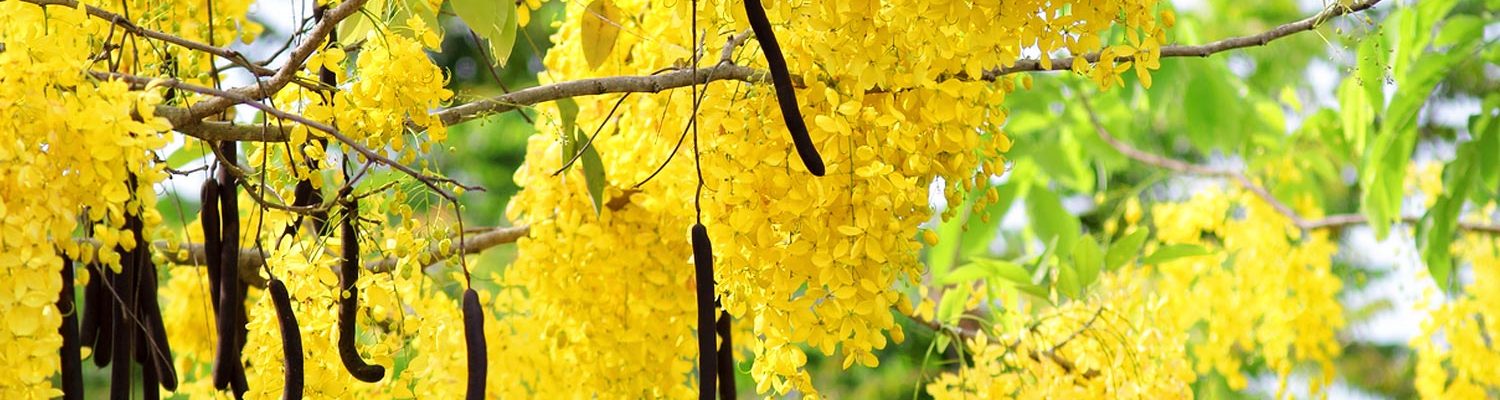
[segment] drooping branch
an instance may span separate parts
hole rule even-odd
[[[1338,214],[1310,220],[1302,216],[1239,170],[1213,167],[1195,164],[1146,152],[1120,140],[1114,136],[1104,127],[1086,94],[1080,93],[1080,102],[1098,136],[1117,151],[1133,160],[1155,167],[1188,174],[1221,178],[1229,180],[1259,197],[1279,213],[1291,220],[1294,225],[1303,230],[1340,229],[1346,226],[1368,224],[1367,216],[1357,214]],[[1490,234],[1500,234],[1500,225],[1460,221],[1458,225],[1459,229]],[[1420,217],[1406,216],[1401,218],[1402,223],[1415,225],[1420,222]]]

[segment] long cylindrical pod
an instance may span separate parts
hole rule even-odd
[[[99,330],[107,312],[105,308],[108,303],[104,301],[104,278],[100,268],[91,263],[84,264],[84,268],[89,270],[89,281],[85,284],[83,300],[82,318],[80,328],[80,338],[82,346],[97,347],[96,342],[99,337]],[[94,348],[96,353],[98,349]]]
[[[823,176],[825,172],[824,164],[811,139],[799,108],[790,74],[771,25],[760,0],[745,0],[744,4],[748,21],[763,50],[781,111],[799,157],[810,173],[816,176]]]
[[[61,363],[62,389],[65,400],[77,400],[83,398],[81,347],[77,314],[79,310],[75,301],[74,276],[74,263],[72,259],[65,257],[61,274],[63,286],[56,304],[57,309],[62,316],[62,323],[58,330],[63,342],[59,354]]]
[[[143,368],[153,370],[155,379],[169,391],[175,391],[178,383],[171,347],[164,328],[164,322],[157,297],[158,279],[155,266],[150,264],[149,247],[142,246],[143,252],[141,265],[144,267],[141,272],[139,288],[141,299],[138,313],[145,328],[142,338],[139,342],[145,344],[146,358],[142,360]]]
[[[115,345],[116,330],[119,325],[120,314],[111,288],[118,288],[121,283],[120,274],[114,273],[110,267],[102,264],[95,264],[95,270],[91,281],[98,281],[97,292],[86,300],[90,308],[97,309],[97,327],[94,331],[93,359],[96,366],[101,368],[109,365],[113,360],[113,352]]]
[[[159,378],[155,368],[147,363],[142,365],[142,399],[151,400],[161,399],[160,392],[161,387]]]
[[[471,288],[465,291],[462,306],[467,355],[468,373],[466,400],[479,400],[484,399],[487,379],[487,346],[484,334],[484,314],[476,291]]]
[[[715,330],[715,296],[713,272],[713,264],[711,243],[705,227],[700,223],[696,223],[691,230],[691,239],[694,256],[698,322],[697,326],[699,350],[699,399],[710,400],[714,398],[718,365],[717,360]]]
[[[300,333],[300,328],[290,302],[289,295],[285,286],[280,280],[272,278],[268,284],[268,290],[273,304],[277,312],[278,322],[281,332],[284,357],[284,379],[283,400],[296,400],[302,397],[304,378],[304,365],[303,350]]]
[[[733,353],[731,317],[723,307],[719,306],[720,313],[716,323],[717,336],[723,340],[718,349],[718,390],[721,400],[731,400],[736,398],[734,357]]]
[[[204,239],[204,251],[211,298],[210,302],[214,311],[218,312],[219,304],[220,278],[222,266],[221,259],[223,250],[222,241],[222,227],[220,219],[219,198],[220,187],[216,179],[208,179],[203,183],[200,195],[200,225]]]
[[[236,362],[233,366],[234,370],[231,376],[230,387],[236,399],[242,399],[249,389],[246,371],[243,364],[238,357],[242,356],[248,335],[248,325],[247,308],[243,306],[248,294],[249,285],[242,282],[239,286],[239,290],[236,299],[238,306],[234,315],[237,328],[235,348]]]
[[[214,384],[216,388],[223,389],[228,388],[240,366],[240,357],[237,337],[243,324],[239,322],[237,316],[241,315],[238,308],[243,307],[238,270],[239,242],[239,227],[237,185],[236,179],[230,171],[231,166],[223,166],[219,172],[220,190],[219,199],[222,248],[220,253],[219,304],[217,327],[218,339],[217,354],[214,367]],[[222,143],[221,152],[228,163],[237,159],[237,144],[231,141]]]
[[[111,400],[130,400],[132,388],[132,360],[137,333],[135,307],[138,298],[136,289],[139,265],[138,254],[135,250],[127,251],[122,251],[122,270],[116,280],[115,291],[123,301],[116,302],[113,334],[114,332],[111,367]],[[135,231],[140,223],[137,216],[127,215],[125,225],[128,230]]]
[[[356,322],[358,307],[358,289],[357,285],[360,269],[359,256],[360,252],[356,220],[358,216],[357,200],[352,200],[348,203],[342,226],[343,257],[340,269],[340,287],[343,292],[339,301],[339,336],[337,345],[344,365],[353,376],[362,381],[375,383],[384,377],[384,366],[369,364],[360,357],[356,348]]]

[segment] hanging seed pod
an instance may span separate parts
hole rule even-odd
[[[699,399],[713,400],[718,367],[716,347],[714,298],[713,265],[711,244],[705,227],[700,222],[691,228],[691,238],[694,256],[698,322],[697,326],[699,350]]]
[[[148,357],[142,360],[143,368],[153,370],[155,379],[169,391],[176,391],[178,382],[170,344],[167,338],[159,302],[156,295],[159,284],[155,266],[150,264],[149,248],[143,248],[140,292],[141,300],[138,312],[146,329],[143,333],[142,342],[150,342],[142,347]]]
[[[113,352],[115,345],[116,331],[120,318],[117,305],[110,288],[118,288],[121,283],[120,274],[116,274],[107,266],[95,264],[95,273],[91,280],[98,281],[97,291],[86,300],[89,304],[89,309],[97,309],[97,326],[94,332],[94,345],[93,356],[96,367],[102,368],[108,366],[113,360]],[[84,322],[89,322],[87,317]]]
[[[468,373],[466,400],[479,400],[485,398],[487,371],[487,346],[484,334],[484,316],[477,293],[471,288],[465,291],[462,305],[467,355]]]
[[[214,383],[216,388],[227,389],[241,369],[240,360],[239,334],[244,325],[242,321],[244,299],[238,272],[239,240],[239,224],[237,186],[236,178],[230,173],[228,165],[219,170],[220,191],[219,198],[221,234],[221,245],[219,269],[219,300],[217,331],[219,336],[214,368]],[[237,145],[233,142],[224,142],[221,147],[221,152],[230,163],[237,159]]]
[[[825,166],[811,139],[800,111],[787,65],[774,34],[774,31],[759,0],[745,0],[744,4],[748,21],[763,50],[781,111],[799,157],[810,173],[815,176],[824,176]]]
[[[111,368],[111,400],[130,400],[132,389],[132,358],[134,354],[138,330],[134,312],[138,297],[136,289],[139,265],[136,251],[126,251],[122,250],[122,271],[116,280],[115,293],[120,295],[122,302],[116,302],[113,329],[113,341]],[[140,223],[137,216],[127,215],[125,225],[128,230],[135,231]]]
[[[141,374],[142,378],[142,399],[160,399],[160,383],[155,369],[149,365],[143,365]]]
[[[298,181],[294,191],[294,198],[292,206],[303,207],[318,205],[323,201],[322,193],[314,187],[310,180],[305,179]],[[320,236],[325,234],[326,212],[319,211],[312,214],[313,230]],[[298,215],[286,228],[282,235],[286,236],[294,236],[307,215]],[[308,161],[310,168],[317,169],[317,161],[309,158]]]
[[[357,283],[360,270],[358,237],[355,221],[358,216],[357,201],[350,201],[342,225],[343,257],[340,274],[340,285],[344,293],[339,300],[339,332],[338,347],[341,358],[347,370],[359,380],[367,382],[377,382],[384,377],[384,367],[370,364],[361,359],[355,346],[358,303],[358,290]]]
[[[231,376],[230,387],[236,398],[241,400],[248,391],[248,382],[244,366],[238,358],[243,352],[248,334],[248,319],[246,309],[243,305],[248,294],[248,284],[239,284],[239,290],[236,299],[238,306],[234,315],[237,327],[236,342],[234,350],[237,362],[233,364],[234,370]]]
[[[79,310],[75,302],[74,285],[74,263],[72,259],[65,257],[61,273],[63,285],[56,303],[56,307],[62,315],[62,323],[59,329],[59,333],[63,340],[59,355],[61,363],[62,387],[63,395],[65,400],[77,400],[83,398],[81,347],[77,314]]]
[[[300,328],[290,302],[289,295],[285,286],[280,280],[272,278],[268,284],[268,290],[273,304],[276,310],[282,338],[285,368],[283,396],[283,400],[296,400],[301,398],[303,390],[304,368],[303,350],[300,333]]]
[[[207,179],[203,184],[200,194],[200,202],[201,206],[200,215],[200,223],[204,240],[204,251],[210,291],[212,307],[217,314],[219,306],[220,275],[222,267],[221,258],[223,250],[221,234],[222,234],[222,227],[220,219],[219,200],[220,187],[215,179]]]
[[[719,394],[721,399],[728,400],[736,398],[735,377],[731,323],[731,317],[722,306],[716,303],[716,308],[721,312],[718,316],[716,326],[717,336],[723,340],[717,351],[718,386]]]

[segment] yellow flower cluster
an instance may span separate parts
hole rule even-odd
[[[1323,232],[1304,233],[1265,202],[1251,194],[1208,191],[1182,203],[1156,204],[1151,212],[1161,245],[1186,244],[1201,246],[1209,250],[1209,255],[1178,258],[1153,267],[1158,276],[1154,290],[1164,298],[1164,309],[1176,331],[1189,331],[1203,323],[1203,333],[1190,344],[1198,373],[1216,372],[1226,377],[1231,388],[1242,389],[1248,384],[1241,367],[1254,356],[1282,379],[1278,392],[1286,390],[1286,380],[1300,363],[1316,363],[1324,374],[1313,379],[1313,393],[1334,379],[1332,360],[1342,349],[1335,335],[1345,324],[1342,307],[1337,298],[1343,282],[1331,272],[1331,263],[1338,246]]]
[[[263,31],[264,27],[244,17],[254,0],[217,0],[210,2],[195,0],[133,0],[123,1],[83,0],[82,3],[131,18],[133,23],[143,28],[165,33],[195,42],[226,48],[235,41],[250,42]],[[88,26],[93,48],[112,45],[119,47],[115,56],[99,64],[116,63],[122,72],[151,76],[175,77],[184,81],[207,86],[212,84],[215,68],[210,57],[202,52],[129,37],[119,27],[97,19]],[[183,93],[183,95],[198,98],[196,94]]]
[[[334,47],[323,49],[309,58],[305,73],[314,81],[323,67],[334,72],[341,85],[332,97],[331,108],[327,98],[300,87],[289,87],[277,95],[277,102],[301,109],[306,117],[336,126],[341,132],[371,148],[388,148],[400,154],[399,162],[412,162],[418,155],[430,152],[432,143],[439,143],[447,139],[447,128],[429,113],[454,95],[452,91],[445,88],[447,80],[442,71],[428,58],[426,51],[439,49],[440,39],[421,18],[414,16],[406,20],[403,29],[369,32],[354,64],[355,75],[345,83],[347,54],[342,48]],[[301,125],[296,125],[291,128],[290,143],[315,158],[320,158],[325,149],[307,142],[308,135],[321,136],[325,134]],[[427,140],[416,140],[417,147],[408,149],[408,127],[427,131]]]
[[[432,140],[440,142],[446,139],[446,127],[428,113],[454,94],[445,88],[447,81],[442,72],[426,55],[424,48],[436,49],[439,43],[419,18],[414,17],[407,21],[415,37],[424,39],[419,42],[402,35],[387,35],[382,38],[372,32],[366,42],[367,46],[359,55],[356,65],[357,76],[348,90],[338,92],[334,101],[341,129],[375,147],[389,146],[393,151],[402,152],[406,146],[405,137],[407,121],[426,129]],[[421,153],[429,152],[428,141],[422,141]]]
[[[982,333],[967,342],[973,365],[965,365],[956,372],[946,372],[927,385],[928,393],[937,399],[1006,398],[1033,399],[1068,398],[1135,398],[1158,399],[1191,398],[1190,385],[1196,378],[1187,353],[1188,332],[1173,329],[1163,295],[1150,292],[1152,278],[1145,270],[1130,269],[1104,275],[1098,289],[1088,298],[1039,313],[1030,312],[1023,306],[1004,310],[997,318],[995,337]],[[1006,304],[1018,304],[1019,298],[1011,298]]]
[[[160,168],[151,164],[151,150],[165,146],[168,123],[154,116],[154,107],[162,101],[157,90],[133,91],[122,81],[98,81],[86,73],[92,48],[89,36],[77,34],[81,27],[93,28],[100,22],[90,19],[82,9],[57,7],[47,9],[21,2],[0,2],[0,42],[6,45],[0,56],[0,161],[0,255],[0,314],[5,316],[6,326],[0,329],[0,364],[9,368],[0,377],[0,398],[41,398],[61,395],[49,381],[59,367],[58,352],[62,339],[57,333],[63,313],[72,314],[79,310],[57,310],[55,302],[63,283],[60,274],[64,255],[83,263],[97,259],[118,270],[120,255],[114,251],[117,245],[129,249],[143,244],[121,231],[126,214],[140,215],[148,227],[160,223],[151,186],[163,178]],[[96,258],[91,246],[81,246],[72,239],[83,221],[91,221],[100,249]]]
[[[752,372],[759,392],[817,394],[803,365],[808,348],[842,357],[844,366],[877,364],[874,351],[885,347],[897,328],[890,310],[902,297],[896,283],[913,280],[920,271],[918,225],[931,217],[927,187],[940,178],[951,204],[1005,167],[1002,154],[1011,145],[1000,129],[1006,117],[1002,104],[1014,81],[977,79],[987,70],[1014,64],[1024,49],[1095,51],[1110,25],[1144,30],[1154,19],[1155,0],[1062,5],[1043,2],[897,2],[773,3],[768,10],[793,73],[803,78],[797,95],[812,138],[827,163],[827,176],[815,179],[790,157],[791,145],[769,86],[734,82],[706,84],[698,115],[704,221],[714,245],[718,294],[738,325],[750,327],[750,335],[735,340],[756,359]],[[692,277],[687,232],[692,223],[695,180],[692,140],[661,173],[631,196],[628,206],[596,216],[579,173],[551,177],[564,160],[558,120],[541,119],[542,135],[531,138],[526,164],[515,178],[525,189],[510,204],[509,217],[533,226],[502,282],[520,289],[505,324],[514,335],[501,341],[526,355],[531,371],[501,371],[520,393],[601,394],[626,397],[687,396],[693,394],[694,334]],[[622,21],[610,61],[592,70],[583,55],[584,4],[571,2],[547,59],[543,81],[644,73],[690,60],[689,2],[667,9],[639,0],[615,1],[622,15],[640,16]],[[630,98],[596,142],[607,178],[606,200],[620,196],[663,164],[694,109],[685,89]],[[698,27],[705,32],[703,68],[713,65],[724,39],[748,27],[739,2],[700,2]],[[578,127],[597,127],[617,97],[579,99]],[[733,51],[733,62],[764,69],[760,47],[754,41]]]
[[[1418,355],[1415,386],[1423,398],[1459,399],[1484,398],[1500,389],[1500,371],[1493,366],[1500,364],[1500,347],[1494,342],[1496,333],[1500,331],[1500,245],[1493,237],[1478,233],[1466,233],[1454,246],[1459,259],[1471,266],[1472,277],[1457,296],[1446,301],[1432,310],[1422,325],[1422,333],[1412,340],[1411,345]],[[1484,215],[1493,215],[1494,208],[1492,204]],[[1429,277],[1421,276],[1422,281],[1432,281]]]

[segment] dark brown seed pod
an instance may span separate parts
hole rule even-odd
[[[156,369],[149,365],[143,365],[141,374],[142,378],[142,399],[160,399],[160,381],[157,375]]]
[[[471,400],[477,400],[484,399],[487,379],[487,346],[484,334],[484,314],[477,293],[471,288],[465,291],[462,306],[467,354],[468,372],[466,399]]]
[[[95,347],[102,321],[105,314],[103,298],[103,276],[99,268],[91,264],[85,264],[84,268],[89,270],[90,279],[85,285],[84,290],[82,316],[80,327],[80,336],[81,346]]]
[[[239,305],[234,316],[238,330],[236,338],[235,353],[237,362],[243,352],[248,334],[248,319],[246,309],[243,305],[248,294],[248,285],[242,283],[239,287],[239,291],[236,300]],[[233,363],[234,370],[231,376],[230,387],[236,399],[242,399],[248,391],[248,383],[245,369],[242,362]]]
[[[156,380],[169,391],[175,391],[178,384],[177,376],[173,362],[171,347],[166,335],[159,302],[156,296],[158,285],[158,279],[155,266],[150,264],[149,249],[145,249],[142,263],[144,266],[141,277],[141,303],[138,309],[146,329],[143,336],[142,342],[149,341],[149,345],[145,345],[143,349],[149,356],[142,361],[144,369],[152,369]]]
[[[285,286],[280,280],[272,278],[268,284],[268,290],[277,313],[278,321],[281,331],[285,366],[284,373],[285,383],[283,393],[283,400],[295,400],[301,398],[303,390],[304,368],[303,349],[300,334],[300,328],[290,302],[289,295]]]
[[[700,222],[691,228],[691,237],[694,256],[698,322],[697,326],[699,350],[699,399],[710,400],[714,398],[718,366],[716,349],[715,326],[715,294],[713,276],[713,264],[711,244],[706,229]]]
[[[220,219],[219,196],[220,187],[215,179],[206,179],[200,193],[201,206],[200,215],[200,223],[204,239],[204,251],[209,281],[212,308],[217,312],[219,305],[221,258],[223,250],[221,237],[222,227]]]
[[[239,241],[239,227],[237,185],[236,179],[226,166],[219,171],[220,190],[219,199],[222,248],[220,253],[219,302],[217,330],[219,335],[214,368],[214,383],[216,388],[227,389],[240,369],[239,334],[244,325],[241,320],[243,300],[238,271]],[[226,160],[237,160],[237,146],[235,142],[224,142],[220,148]]]
[[[748,21],[763,50],[781,111],[799,157],[809,172],[815,176],[823,176],[825,172],[824,164],[811,139],[800,111],[789,72],[772,27],[759,0],[745,0],[744,4]]]
[[[293,205],[297,207],[306,207],[320,204],[323,200],[322,193],[314,187],[310,180],[305,179],[299,181],[295,187]],[[325,234],[326,212],[319,211],[312,214],[313,231],[321,236]],[[299,215],[288,225],[283,233],[284,236],[295,236],[304,219],[308,215]],[[317,161],[309,158],[308,161],[311,168],[317,168]]]
[[[724,400],[736,399],[735,378],[731,323],[731,317],[723,307],[716,303],[717,308],[720,312],[716,324],[717,337],[722,338],[722,343],[718,349],[718,387],[720,398]]]
[[[358,303],[358,291],[357,282],[360,270],[358,237],[355,221],[358,217],[357,202],[352,200],[347,207],[342,226],[343,257],[340,270],[340,286],[345,293],[339,300],[339,338],[337,344],[342,361],[348,371],[359,380],[367,382],[376,382],[382,379],[385,371],[383,366],[369,364],[360,357],[355,346]]]
[[[63,340],[59,355],[61,363],[62,387],[63,395],[65,400],[75,400],[83,398],[81,347],[77,314],[79,310],[75,302],[74,285],[74,261],[65,257],[61,273],[63,285],[56,303],[56,307],[62,315],[62,323],[58,330]]]
[[[89,300],[90,305],[99,310],[99,318],[94,347],[93,356],[96,367],[107,367],[113,360],[113,352],[115,345],[116,331],[120,325],[119,307],[114,299],[111,288],[118,288],[121,283],[120,274],[115,274],[108,266],[96,265],[96,273],[92,280],[99,280],[99,289],[94,298]]]
[[[116,302],[112,343],[113,341],[111,368],[111,399],[120,400],[130,400],[132,384],[132,360],[138,329],[133,318],[136,293],[136,278],[138,274],[134,252],[122,252],[122,272],[116,280],[115,290],[122,298],[123,302]],[[126,225],[128,230],[135,222],[133,216],[126,216]]]

